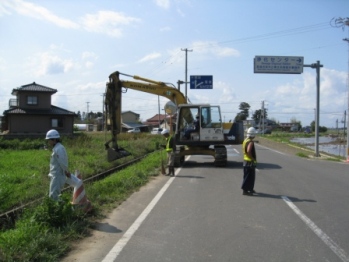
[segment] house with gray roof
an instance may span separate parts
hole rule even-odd
[[[1,121],[1,135],[9,138],[24,137],[44,137],[47,131],[51,129],[55,129],[62,135],[73,135],[73,128],[75,113],[51,104],[51,96],[57,92],[57,90],[33,82],[32,84],[24,85],[18,88],[12,90],[12,94],[17,98],[9,100],[9,109],[4,111]]]

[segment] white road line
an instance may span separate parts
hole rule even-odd
[[[135,221],[129,228],[125,233],[113,247],[109,252],[104,258],[101,262],[113,262],[118,256],[122,250],[126,245],[133,235],[137,230],[152,210],[174,180],[175,177],[171,177],[154,198],[149,204]],[[180,172],[181,168],[177,168],[175,174],[176,175]]]
[[[240,153],[237,149],[233,148],[233,149],[237,154],[241,154]]]
[[[285,155],[287,155],[281,152],[267,147],[260,145],[257,146],[260,147],[261,147],[269,150],[275,152],[279,154]]]
[[[348,256],[343,249],[342,249],[328,236],[318,227],[304,214],[296,207],[288,197],[284,196],[282,196],[282,198],[288,205],[303,221],[332,251],[344,262],[349,262],[349,258]]]

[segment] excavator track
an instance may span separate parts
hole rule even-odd
[[[215,154],[215,158],[214,165],[217,167],[225,167],[227,164],[227,150],[225,146],[223,145],[216,145],[214,146]]]

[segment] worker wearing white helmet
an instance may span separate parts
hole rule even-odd
[[[174,176],[175,174],[174,169],[175,151],[175,141],[172,135],[171,136],[169,130],[165,129],[160,133],[165,137],[166,141],[166,145],[164,145],[162,146],[166,149],[167,155],[167,160],[168,172],[166,175]]]
[[[56,130],[53,129],[48,131],[45,138],[48,142],[48,146],[52,148],[52,152],[50,162],[50,169],[49,173],[50,181],[49,197],[57,201],[65,183],[67,174],[71,174],[68,171],[68,159],[65,147],[61,144],[60,135]]]
[[[247,137],[243,142],[243,146],[242,144],[244,154],[243,167],[243,173],[244,173],[242,185],[241,187],[243,191],[243,195],[253,195],[253,193],[256,193],[254,189],[255,179],[255,170],[257,162],[255,147],[253,139],[255,138],[256,132],[255,128],[251,127],[247,130]]]

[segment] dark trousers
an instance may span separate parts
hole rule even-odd
[[[241,188],[242,189],[245,191],[251,191],[254,189],[255,179],[255,167],[253,166],[244,166],[243,169],[244,174],[243,179],[243,180]]]

